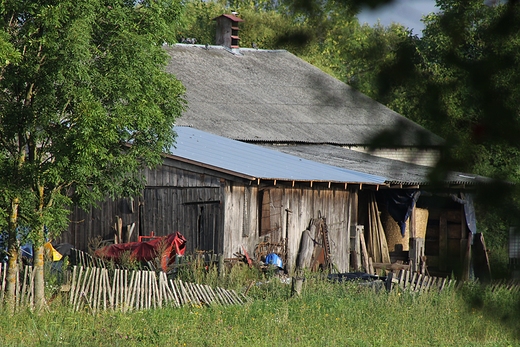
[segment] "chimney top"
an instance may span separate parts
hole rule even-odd
[[[244,20],[236,16],[237,12],[232,12],[232,14],[223,14],[212,19],[214,20],[218,20],[219,18],[224,17],[230,19],[231,21],[238,22],[243,22]]]
[[[221,45],[228,48],[232,50],[239,50],[239,41],[240,39],[238,33],[239,30],[238,23],[244,20],[238,17],[233,14],[223,14],[219,16],[212,19],[217,21],[216,40],[216,45]]]

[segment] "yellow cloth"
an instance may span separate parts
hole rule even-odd
[[[53,261],[58,261],[62,259],[62,255],[57,251],[54,248],[50,242],[48,242],[44,244],[45,250],[49,253],[47,254],[51,254],[52,256]]]

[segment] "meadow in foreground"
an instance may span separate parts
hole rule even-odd
[[[520,346],[520,295],[504,289],[495,290],[475,284],[467,284],[458,289],[452,288],[443,291],[417,294],[395,290],[389,293],[353,283],[332,283],[320,277],[307,277],[300,296],[291,297],[291,287],[275,277],[252,286],[248,294],[254,300],[244,306],[214,307],[197,306],[178,308],[171,307],[126,313],[107,311],[95,314],[87,312],[72,312],[63,300],[56,299],[45,312],[38,314],[25,309],[13,315],[2,314],[0,318],[0,346],[255,346],[505,346]]]

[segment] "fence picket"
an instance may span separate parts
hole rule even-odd
[[[148,309],[162,307],[168,304],[176,307],[202,305],[212,306],[233,305],[242,305],[250,300],[243,294],[218,287],[213,288],[207,285],[168,279],[164,272],[146,271],[130,271],[118,269],[111,271],[105,268],[74,266],[68,278],[70,284],[66,299],[74,312],[87,308],[94,314],[101,310],[119,310],[123,311]],[[32,267],[27,266],[17,280],[17,305],[33,305],[34,299],[34,278],[36,273]],[[5,287],[4,280],[6,276],[6,264],[0,264],[0,286]]]

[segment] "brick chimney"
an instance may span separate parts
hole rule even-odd
[[[238,23],[243,21],[241,18],[237,17],[233,14],[224,14],[212,19],[217,21],[216,40],[216,44],[226,47],[230,49],[234,50],[239,48]]]

